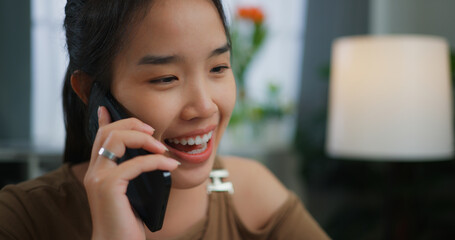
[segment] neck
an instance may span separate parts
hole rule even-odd
[[[171,188],[171,190],[167,206],[163,227],[160,231],[152,233],[150,232],[147,233],[147,238],[160,239],[164,239],[178,236],[184,233],[197,223],[206,218],[208,203],[208,196],[206,190],[206,182],[196,187],[189,189],[177,189]]]

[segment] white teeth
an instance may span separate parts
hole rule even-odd
[[[172,139],[168,139],[169,142],[172,143],[184,145],[199,145],[205,143],[206,143],[212,138],[213,132],[213,131],[210,132],[201,136],[197,136],[194,138],[191,137],[187,138],[178,139],[176,138]]]
[[[204,152],[207,148],[207,143],[203,143],[203,147],[199,149],[197,149],[187,152],[189,154],[198,154]]]
[[[199,136],[197,136],[195,140],[195,144],[198,145],[202,144],[203,143],[201,137]]]

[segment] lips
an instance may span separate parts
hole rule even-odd
[[[206,161],[211,155],[213,147],[213,142],[212,140],[214,131],[212,130],[207,132],[185,137],[180,137],[165,139],[165,143],[169,148],[170,152],[175,155],[180,159],[192,163],[200,163]]]

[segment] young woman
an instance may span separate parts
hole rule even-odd
[[[67,135],[63,167],[38,179],[3,189],[0,194],[0,238],[5,239],[274,239],[328,239],[325,234],[306,211],[295,195],[291,193],[265,168],[256,162],[236,157],[222,157],[216,155],[218,145],[229,120],[234,106],[236,93],[235,81],[230,66],[230,41],[221,3],[217,0],[137,0],[133,1],[79,0],[67,0],[65,25],[68,51],[70,60],[63,91]],[[158,170],[171,171],[172,183],[163,225],[160,231],[151,232],[135,214],[125,193],[129,182],[143,172]],[[132,117],[112,123],[108,110],[102,106],[96,106],[89,99],[91,86],[95,81],[112,94]],[[230,175],[222,181],[232,183],[235,192],[207,192],[207,185],[211,183],[209,175],[214,168],[225,168]],[[88,113],[93,107],[97,109],[100,126],[93,145],[88,136]],[[124,154],[126,148],[142,148],[154,154],[140,156],[119,164],[114,160]]]

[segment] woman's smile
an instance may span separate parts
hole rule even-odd
[[[213,144],[212,137],[214,137],[214,131],[217,126],[213,126],[205,129],[198,130],[185,134],[175,137],[165,139],[164,142],[168,147],[170,151],[170,153],[174,155],[179,159],[189,163],[201,163],[209,159],[212,154],[213,150]]]

